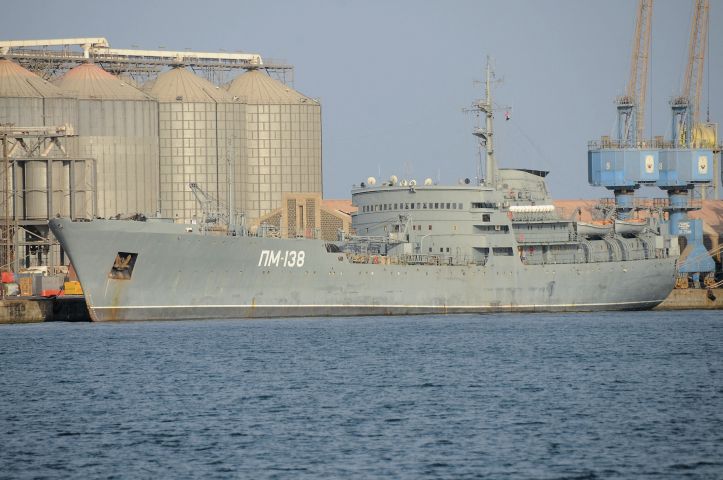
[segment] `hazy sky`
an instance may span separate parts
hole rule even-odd
[[[170,50],[245,51],[294,64],[296,90],[322,101],[324,194],[328,198],[349,198],[349,187],[371,175],[385,178],[392,174],[419,180],[429,177],[447,184],[476,174],[477,144],[471,133],[475,118],[462,110],[482,95],[481,85],[486,55],[491,55],[500,81],[495,90],[496,104],[512,107],[512,120],[505,122],[500,111],[496,125],[497,158],[500,166],[549,169],[551,191],[556,198],[601,197],[606,192],[587,186],[587,141],[613,134],[616,114],[613,101],[627,83],[637,0],[482,1],[303,1],[283,0],[221,1],[46,1],[28,0],[4,3],[2,39],[105,36],[115,48],[163,46]],[[655,0],[646,134],[670,136],[669,98],[679,90],[685,65],[693,0]],[[723,123],[723,0],[711,0],[708,70],[701,111],[705,112],[710,92],[710,118]]]

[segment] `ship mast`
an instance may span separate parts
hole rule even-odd
[[[480,139],[480,143],[484,145],[485,149],[485,170],[484,185],[495,188],[496,182],[497,170],[496,161],[494,155],[493,130],[493,108],[491,84],[494,74],[492,70],[489,56],[487,59],[485,89],[485,98],[474,103],[472,110],[485,114],[485,128],[477,127],[473,130],[473,134]]]
[[[493,132],[493,116],[491,82],[492,74],[491,67],[491,63],[488,58],[486,70],[486,108],[485,113],[486,115],[485,128],[487,132],[486,149],[486,176],[485,181],[488,186],[495,186],[496,182],[497,169],[494,155]]]

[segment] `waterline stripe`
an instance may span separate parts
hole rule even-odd
[[[419,309],[423,308],[442,309],[497,309],[520,308],[548,308],[625,305],[646,304],[665,301],[661,299],[659,300],[652,300],[621,302],[566,304],[544,304],[522,305],[488,305],[480,306],[458,305],[402,305],[398,304],[392,305],[348,304],[328,304],[322,305],[318,304],[276,305],[265,304],[243,305],[159,305],[137,306],[91,306],[91,308],[99,310],[128,309],[167,309],[190,308],[398,308]]]

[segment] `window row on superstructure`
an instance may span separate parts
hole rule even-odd
[[[368,205],[361,206],[361,212],[366,213],[399,210],[422,210],[426,209],[439,210],[463,210],[463,203],[451,202],[442,203],[438,202],[412,202],[410,203],[391,203]]]

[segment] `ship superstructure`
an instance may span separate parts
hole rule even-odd
[[[496,173],[501,189],[463,184],[458,186],[414,185],[401,186],[393,182],[377,187],[363,186],[352,191],[352,198],[359,211],[353,216],[353,224],[359,236],[343,245],[345,249],[390,256],[379,261],[387,261],[452,265],[487,265],[504,257],[513,257],[523,265],[584,264],[665,258],[676,255],[670,240],[660,235],[660,225],[654,216],[632,227],[604,219],[594,224],[577,221],[576,211],[565,218],[553,204],[547,193],[544,178],[547,172],[526,170],[500,169]]]

